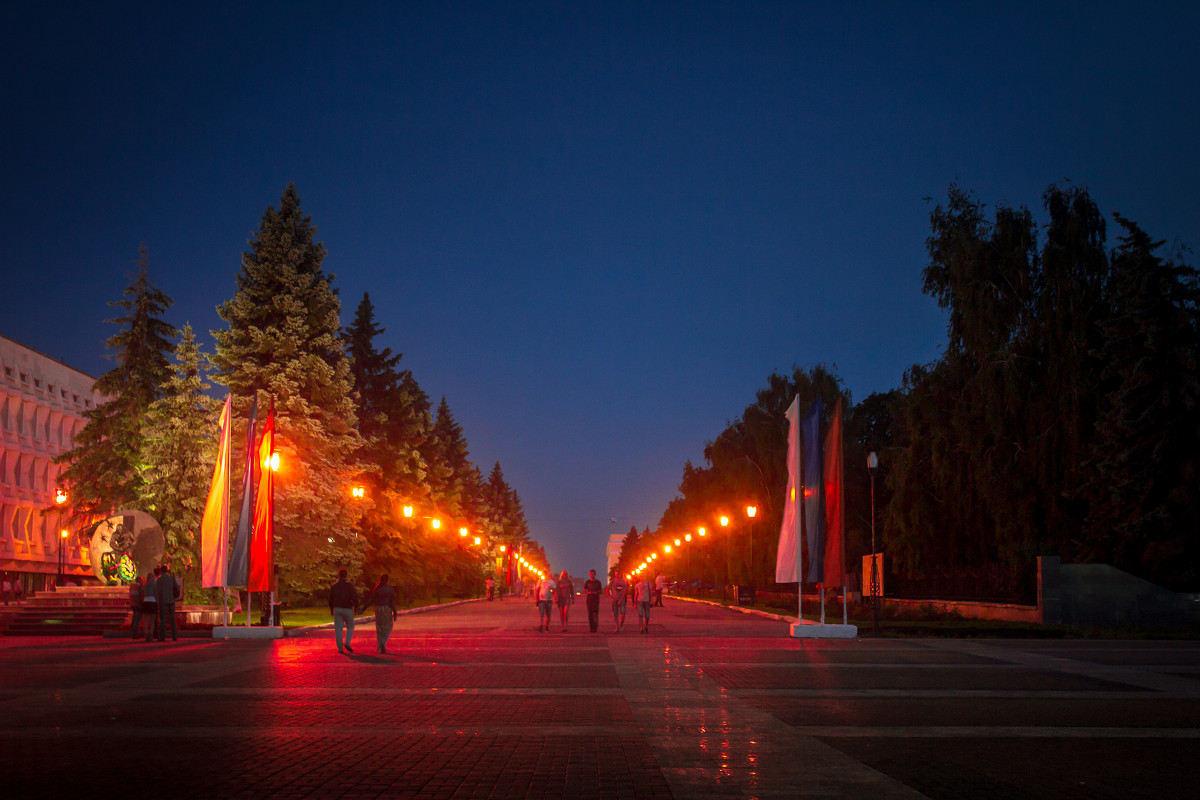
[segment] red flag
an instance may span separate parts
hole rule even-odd
[[[226,587],[229,516],[229,504],[231,397],[227,394],[219,426],[219,448],[212,481],[201,522],[201,566],[203,587]]]
[[[258,461],[256,468],[261,471],[255,505],[250,551],[248,591],[271,591],[273,582],[273,478],[272,459],[274,455],[274,439],[275,423],[272,399],[270,410],[263,432],[258,451]]]
[[[842,404],[840,397],[836,404],[825,442],[823,471],[825,511],[825,535],[823,581],[823,586],[843,586],[845,581],[844,496],[843,485]]]

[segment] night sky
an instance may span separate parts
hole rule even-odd
[[[601,569],[608,534],[656,523],[677,488],[685,460],[701,463],[703,445],[742,411],[773,370],[833,364],[855,400],[899,386],[906,367],[936,359],[945,340],[945,316],[920,290],[929,213],[954,181],[989,203],[1028,204],[1041,220],[1041,191],[1054,182],[1086,186],[1105,213],[1118,210],[1169,243],[1200,244],[1199,3],[857,3],[851,15],[819,3],[355,3],[158,4],[21,3],[0,18],[3,167],[0,180],[0,333],[95,376],[110,368],[102,342],[117,329],[106,323],[146,243],[153,282],[176,300],[167,321],[192,324],[210,354],[217,305],[233,295],[241,256],[265,209],[293,181],[324,242],[347,324],[366,290],[387,333],[376,342],[397,351],[435,404],[445,395],[484,474],[499,460],[555,570]]]

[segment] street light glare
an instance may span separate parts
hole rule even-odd
[[[403,516],[410,519],[413,515],[413,506],[409,505],[405,505],[403,508]]]
[[[431,527],[436,530],[441,528],[441,520],[436,518],[431,521]]]
[[[752,518],[756,516],[757,510],[756,506],[751,505],[746,507],[746,512],[748,517]]]
[[[729,517],[724,515],[720,517],[720,522],[721,526],[728,526],[729,522]]]

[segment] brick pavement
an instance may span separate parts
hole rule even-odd
[[[787,624],[673,600],[654,612],[653,633],[589,634],[580,613],[568,633],[538,633],[532,603],[476,603],[400,618],[387,655],[375,654],[372,626],[358,627],[355,656],[337,654],[328,629],[273,642],[192,640],[158,644],[94,638],[0,639],[0,790],[13,796],[109,795],[155,784],[177,798],[636,798],[1173,797],[1191,796],[1200,746],[1200,642],[1049,642],[896,640],[800,641],[787,637]]]

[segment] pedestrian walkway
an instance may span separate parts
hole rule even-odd
[[[357,627],[355,655],[339,655],[328,629],[275,641],[183,640],[161,644],[93,637],[0,639],[0,779],[11,796],[83,796],[153,788],[177,798],[707,798],[1180,797],[1192,794],[1193,766],[1200,749],[1200,642],[792,640],[785,623],[672,599],[653,612],[650,635],[638,634],[636,620],[621,633],[588,633],[585,614],[576,614],[569,632],[539,632],[532,602],[480,602],[399,618],[387,655],[375,654],[372,625]]]

